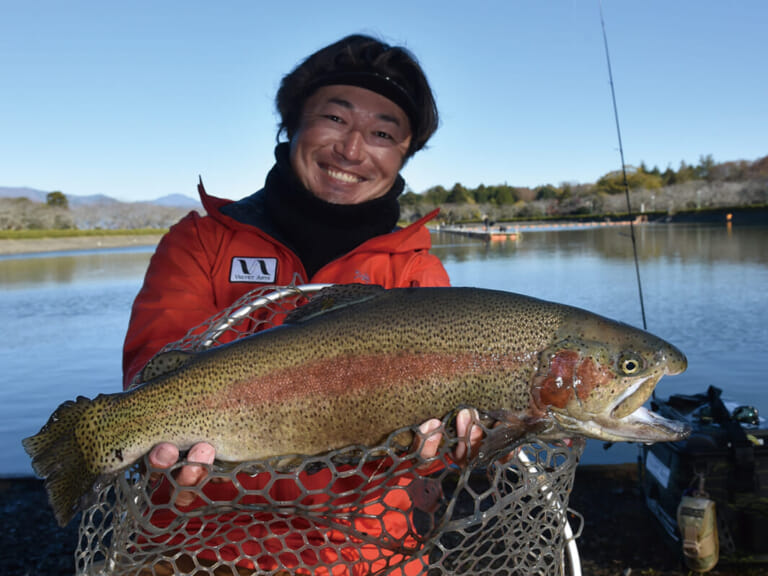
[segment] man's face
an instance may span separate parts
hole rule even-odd
[[[357,204],[383,196],[392,186],[403,164],[411,139],[411,131],[408,118],[400,107],[390,100],[370,90],[346,85],[331,85],[320,88],[306,100],[298,129],[290,142],[290,161],[295,173],[303,185],[318,198],[334,204]]]

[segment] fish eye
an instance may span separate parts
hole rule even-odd
[[[638,357],[632,354],[624,354],[619,360],[619,366],[622,372],[626,375],[631,375],[636,373],[642,369],[642,360]]]

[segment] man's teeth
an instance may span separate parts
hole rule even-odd
[[[353,174],[348,173],[334,170],[335,169],[328,168],[327,173],[332,177],[339,180],[350,183],[354,183],[361,182],[363,179],[360,177]]]

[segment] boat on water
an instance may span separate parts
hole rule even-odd
[[[674,395],[665,400],[653,399],[651,405],[652,409],[665,417],[688,421],[692,427],[692,434],[684,441],[645,445],[642,450],[640,480],[646,504],[665,530],[671,545],[679,546],[689,567],[702,571],[711,570],[717,562],[768,562],[768,435],[768,426],[756,407],[724,402],[721,389],[710,386],[706,393],[687,395]]]

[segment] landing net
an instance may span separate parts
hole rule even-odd
[[[216,462],[199,485],[191,488],[178,485],[174,474],[185,462],[166,470],[153,469],[145,458],[100,490],[96,504],[82,514],[75,560],[77,575],[126,575],[161,576],[174,574],[259,575],[427,574],[520,575],[570,575],[568,565],[578,562],[568,517],[581,519],[568,508],[568,497],[584,442],[576,441],[572,447],[531,438],[495,454],[483,454],[483,444],[467,452],[468,439],[457,434],[454,413],[446,415],[437,429],[425,434],[416,427],[395,431],[378,447],[350,446],[318,456],[284,456],[229,466]],[[287,312],[306,301],[321,285],[256,290],[167,349],[201,350],[280,323]],[[435,457],[424,458],[417,448],[439,433],[442,441]],[[475,418],[474,422],[487,436],[486,420]]]

